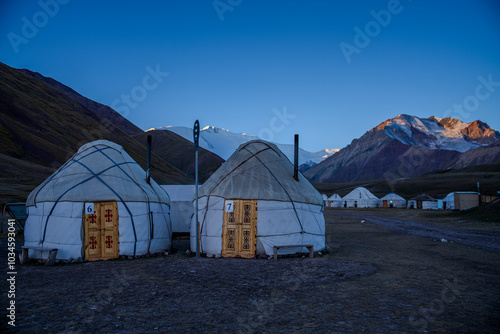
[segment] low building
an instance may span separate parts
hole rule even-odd
[[[171,209],[170,213],[172,225],[172,233],[190,233],[190,227],[191,219],[194,213],[193,202],[195,194],[195,185],[162,185],[161,187],[169,194],[171,205]]]
[[[446,196],[443,200],[443,209],[452,210],[464,210],[479,206],[479,194],[476,192],[452,192]]]
[[[407,208],[412,209],[432,209],[437,210],[438,208],[438,200],[426,194],[421,194],[419,195],[414,197],[408,200]]]

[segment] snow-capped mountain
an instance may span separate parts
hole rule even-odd
[[[260,139],[256,136],[244,133],[234,133],[228,130],[211,126],[207,126],[200,130],[200,146],[214,153],[226,160],[242,144],[251,140]],[[317,164],[338,151],[338,149],[327,149],[316,152],[310,152],[299,148],[299,165],[306,163],[312,165]],[[165,126],[167,127],[154,128],[149,130],[168,130],[173,132],[188,140],[193,141],[193,132],[192,128],[179,126]],[[287,156],[289,160],[293,162],[294,149],[292,144],[277,144],[281,151]]]
[[[360,137],[331,157],[305,171],[304,175],[312,182],[348,182],[378,179],[392,179],[416,176],[439,169],[460,168],[478,164],[485,164],[500,161],[499,145],[500,141],[500,133],[490,128],[487,124],[477,120],[473,122],[467,123],[449,117],[441,119],[436,117],[422,118],[402,114],[383,122]]]
[[[433,116],[426,118],[421,118],[404,114],[400,114],[394,118],[385,121],[374,129],[381,130],[390,137],[401,141],[403,144],[421,146],[431,149],[455,150],[455,151],[464,152],[474,148],[491,144],[499,139],[498,133],[491,129],[487,124],[480,121],[465,123],[459,120],[449,117],[441,119]]]

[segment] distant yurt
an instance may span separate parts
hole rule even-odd
[[[336,193],[333,194],[333,195],[328,198],[328,207],[332,207],[337,208],[342,206],[342,199],[340,195]]]
[[[195,193],[195,185],[160,185],[169,195],[171,203],[171,214],[170,214],[172,225],[172,233],[189,233],[191,220],[194,213],[193,200]]]
[[[274,144],[261,140],[254,140],[241,145],[215,173],[199,188],[199,252],[212,256],[251,258],[257,255],[273,255],[273,246],[313,245],[315,252],[325,249],[325,222],[323,214],[323,200],[321,194],[298,172],[298,180],[294,180],[294,166]],[[306,247],[279,248],[278,254],[292,254],[298,252],[308,252]],[[195,219],[191,225],[191,250],[195,250],[197,246]]]
[[[342,207],[366,208],[374,208],[379,206],[379,199],[364,187],[358,187],[342,198]]]
[[[322,194],[323,202],[325,207],[329,206],[328,205],[328,196],[326,194]]]
[[[121,146],[105,140],[98,140],[82,146],[77,153],[30,194],[27,201],[28,217],[25,226],[25,246],[34,246],[46,248],[58,248],[57,260],[102,260],[116,258],[120,255],[137,256],[170,249],[171,243],[170,201],[167,193],[152,179],[147,184],[145,171],[129,156]],[[42,258],[40,251],[30,250],[29,258]]]
[[[419,195],[414,197],[408,200],[407,208],[416,209],[432,209],[437,210],[438,208],[438,200],[426,194],[421,194]]]
[[[406,200],[402,197],[394,193],[390,193],[380,199],[379,206],[385,208],[406,208]]]

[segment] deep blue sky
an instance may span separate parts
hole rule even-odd
[[[56,8],[53,0],[41,0],[51,6],[41,6],[38,1],[2,0],[0,4],[0,61],[16,68],[26,68],[56,79],[95,101],[113,106],[142,129],[171,125],[190,126],[199,118],[202,127],[210,125],[257,135],[282,143],[293,143],[293,133],[300,133],[302,148],[312,151],[328,148],[341,148],[381,122],[402,113],[420,116],[455,117],[467,122],[479,119],[500,131],[500,1],[434,1],[412,0],[390,1],[266,1],[262,0],[156,1],[65,1]],[[356,47],[357,51],[346,58],[340,45]],[[157,81],[147,74],[158,67],[161,73]],[[453,104],[469,104],[463,111],[453,110]],[[360,37],[355,40],[358,30],[368,34],[369,42]],[[480,77],[495,82],[482,88]],[[372,11],[381,15],[382,24],[376,23]],[[129,107],[121,97],[132,94]],[[282,120],[275,115],[285,112],[290,116]]]

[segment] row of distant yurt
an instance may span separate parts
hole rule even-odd
[[[324,203],[325,207],[337,207],[372,208],[379,207],[379,199],[364,187],[357,187],[344,197],[340,197],[339,195],[335,193],[329,198],[325,195],[323,195]]]
[[[325,207],[336,207],[373,208],[377,207],[390,208],[428,209],[434,209],[463,210],[479,206],[479,194],[476,192],[453,192],[449,194],[443,199],[437,199],[426,194],[421,194],[411,198],[407,201],[402,197],[394,193],[390,193],[379,199],[365,188],[358,187],[342,198],[338,194],[334,194],[329,198],[323,194],[324,203]]]
[[[29,258],[46,258],[41,249],[58,249],[56,260],[101,260],[115,258],[119,256],[138,256],[170,249],[172,232],[188,232],[191,228],[191,247],[194,251],[197,245],[193,206],[194,186],[160,186],[152,179],[147,182],[146,172],[118,145],[104,140],[98,140],[82,146],[75,155],[31,193],[27,201],[28,217],[25,226],[25,247],[30,248]],[[294,179],[294,167],[276,145],[260,140],[244,143],[199,189],[199,251],[209,255],[232,257],[253,257],[260,254],[272,255],[274,246],[295,245],[313,245],[316,252],[325,248],[325,226],[322,197],[300,173]],[[307,251],[303,246],[292,248],[281,248],[279,254]],[[167,192],[174,194],[172,202]]]

